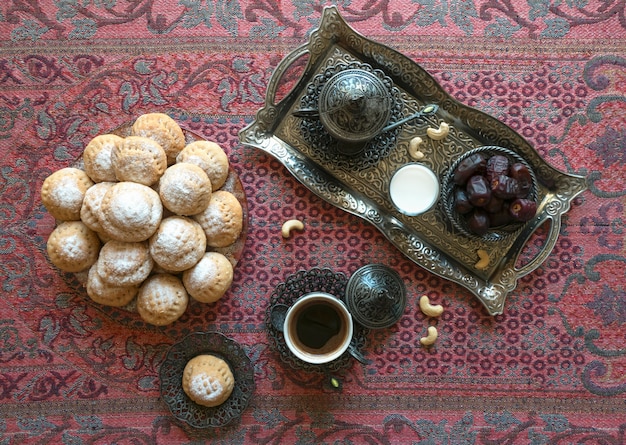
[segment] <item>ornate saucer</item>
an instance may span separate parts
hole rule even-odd
[[[337,273],[327,269],[314,268],[306,271],[301,271],[286,278],[285,282],[279,284],[270,297],[270,301],[266,313],[265,322],[270,342],[270,347],[279,354],[281,360],[292,368],[311,372],[334,373],[342,369],[350,367],[355,361],[349,350],[337,359],[325,364],[319,365],[306,363],[293,355],[286,345],[283,334],[275,325],[272,320],[273,308],[278,305],[285,305],[289,306],[302,295],[317,291],[325,292],[343,299],[346,291],[347,277],[342,273]],[[353,338],[353,347],[358,350],[364,350],[367,342],[368,328],[355,322]]]
[[[254,392],[255,386],[253,365],[241,346],[235,341],[217,332],[197,332],[189,335],[179,342],[171,346],[160,369],[161,396],[175,418],[193,428],[200,429],[222,427],[239,418],[247,406]],[[223,359],[229,364],[235,380],[235,386],[231,395],[223,404],[215,407],[204,407],[193,402],[185,393],[182,387],[182,376],[184,368],[189,360],[200,354],[211,354]]]

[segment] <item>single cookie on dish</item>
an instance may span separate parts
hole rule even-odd
[[[113,182],[98,182],[87,190],[84,197],[80,213],[80,220],[87,225],[90,229],[100,233],[103,231],[101,223],[103,217],[101,209],[102,200],[105,194],[115,183]]]
[[[186,143],[184,133],[176,121],[169,116],[163,113],[150,113],[139,116],[133,124],[131,129],[132,135],[147,137],[152,139],[159,143],[166,153],[168,165],[175,163],[176,157],[184,147]]]
[[[88,143],[83,152],[83,160],[85,172],[95,182],[111,182],[116,181],[115,171],[112,164],[111,154],[114,148],[117,147],[123,143],[124,138],[114,134],[103,134],[95,137]]]
[[[137,242],[147,240],[157,229],[162,219],[163,207],[157,192],[144,185],[132,182],[119,182],[112,186],[104,195],[101,206],[101,210],[103,217],[101,224],[106,235],[115,240],[131,242]]]
[[[191,216],[199,213],[206,209],[211,199],[212,191],[212,186],[210,180],[204,171],[198,165],[187,163],[179,163],[168,167],[158,184],[158,191],[163,204],[166,208],[178,215]]]
[[[167,167],[167,160],[165,152],[159,143],[149,138],[137,136],[127,136],[119,146],[114,147],[111,154],[111,158],[116,177],[118,181],[129,181],[138,183],[149,186],[157,182],[164,172]]]
[[[241,204],[233,194],[227,191],[219,190],[212,194],[210,202],[206,209],[193,217],[202,227],[205,232],[207,240],[207,245],[213,247],[225,247],[234,243],[238,238],[242,231],[243,225],[243,210]]]
[[[41,198],[43,204],[47,210],[55,219],[63,221],[76,221],[80,220],[80,212],[85,195],[87,191],[94,183],[88,175],[82,170],[72,167],[67,167],[54,172],[45,179],[42,185],[41,192]]]
[[[183,272],[182,280],[185,287],[190,296],[196,300],[205,303],[212,303],[220,299],[231,286],[233,279],[233,266],[226,256],[217,252],[208,252],[203,255],[201,260],[191,268]]]
[[[128,242],[112,240],[102,246],[98,259],[94,265],[102,281],[109,285],[122,286],[139,286],[148,276],[152,270],[154,262],[149,252],[148,246],[148,242]]]
[[[95,266],[92,266],[89,271],[86,283],[86,291],[91,300],[99,304],[115,307],[122,307],[128,305],[134,299],[138,292],[140,286],[120,286],[114,285],[104,282],[99,275]]]
[[[215,191],[222,187],[228,177],[229,171],[229,161],[227,156],[223,149],[215,142],[199,140],[190,143],[180,152],[176,159],[177,163],[187,162],[197,165],[204,170],[211,182],[213,191]]]
[[[95,232],[90,229],[81,221],[66,221],[58,225],[51,233],[47,242],[47,251],[49,259],[55,266],[64,271],[69,272],[79,272],[85,270],[94,264],[97,260],[101,245],[100,240]]]
[[[170,216],[172,217],[164,218],[156,231],[149,241],[149,251],[151,256],[158,265],[164,269],[169,271],[178,272],[188,269],[195,265],[202,257],[206,250],[206,237],[202,228],[198,223],[189,218],[181,216]]]
[[[235,383],[234,376],[227,362],[216,356],[209,354],[202,354],[191,359],[186,365],[183,371],[182,386],[184,391],[191,400],[200,405],[208,407],[213,407],[221,405],[229,398],[233,391]]]
[[[152,325],[161,326],[169,325],[180,318],[187,308],[189,297],[180,279],[174,275],[168,274],[157,274],[149,277],[141,286],[136,301],[138,313],[144,321]]]

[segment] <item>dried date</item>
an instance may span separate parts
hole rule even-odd
[[[492,179],[490,184],[490,188],[494,196],[503,199],[511,199],[517,196],[519,192],[519,188],[518,183],[514,178],[504,175],[500,175],[496,178]]]
[[[491,190],[487,181],[483,176],[476,175],[473,176],[467,181],[466,190],[469,201],[476,207],[482,207],[488,203],[491,198]]]
[[[462,185],[466,183],[470,177],[484,172],[486,167],[486,158],[481,153],[475,153],[462,160],[455,170],[453,180],[455,184]]]
[[[518,193],[515,195],[519,198],[523,198],[527,196],[532,186],[532,178],[529,170],[524,164],[520,163],[515,163],[510,167],[510,171],[509,175],[518,182]]]
[[[478,235],[483,235],[487,233],[490,227],[490,219],[488,213],[482,209],[477,208],[472,212],[467,221],[468,227],[471,232]]]
[[[501,175],[508,175],[510,163],[508,157],[501,155],[497,154],[488,159],[486,167],[486,175],[488,180],[491,181]]]
[[[525,222],[533,218],[537,210],[537,203],[528,197],[533,185],[532,176],[527,166],[520,162],[513,162],[506,156],[499,154],[495,154],[489,157],[481,153],[475,153],[462,160],[454,171],[452,180],[456,186],[454,190],[454,211],[464,217],[468,231],[480,236],[487,233],[489,229],[502,226],[514,222]]]
[[[515,220],[525,222],[531,220],[535,215],[537,210],[537,206],[536,202],[531,200],[522,198],[518,198],[511,203],[509,207],[509,213]]]
[[[474,207],[470,201],[465,190],[460,188],[455,189],[455,196],[454,207],[455,211],[461,214],[466,214],[470,212]]]

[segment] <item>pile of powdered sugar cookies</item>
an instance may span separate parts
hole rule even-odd
[[[228,156],[218,144],[203,140],[186,141],[184,132],[175,120],[163,113],[150,113],[139,116],[129,127],[126,135],[106,134],[98,135],[87,144],[82,155],[82,166],[62,168],[44,179],[41,191],[42,203],[58,223],[47,241],[47,250],[50,261],[61,270],[85,275],[86,294],[95,302],[103,305],[135,308],[145,322],[159,326],[171,324],[185,312],[190,298],[206,303],[218,301],[231,286],[233,278],[233,262],[221,251],[237,241],[243,231],[243,209],[241,203],[231,191],[221,189],[230,173]]]

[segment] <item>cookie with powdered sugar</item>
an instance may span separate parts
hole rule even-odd
[[[216,356],[209,354],[203,354],[195,357],[188,361],[183,371],[182,386],[185,393],[197,404],[208,407],[213,407],[221,405],[229,398],[233,391],[235,383],[235,378],[227,362]]]
[[[80,213],[80,220],[87,225],[90,229],[100,233],[103,231],[101,223],[103,217],[101,209],[102,200],[105,194],[115,183],[113,182],[98,182],[87,190],[84,197]]]
[[[190,296],[196,300],[205,303],[212,303],[220,299],[230,287],[232,283],[234,273],[232,264],[227,257],[220,253],[216,252],[208,252],[203,255],[201,260],[191,268],[183,272],[183,283]]]
[[[163,113],[148,113],[139,116],[133,124],[131,130],[132,135],[146,137],[154,140],[159,143],[166,153],[168,165],[175,163],[176,157],[182,150],[186,144],[184,133],[176,121],[169,116]]]
[[[233,194],[227,191],[219,190],[212,194],[210,202],[206,209],[193,217],[202,227],[205,232],[207,240],[207,245],[213,247],[225,247],[231,245],[237,240],[243,229],[243,210],[241,204]]]
[[[179,154],[176,159],[177,163],[187,162],[197,165],[203,169],[211,181],[213,191],[217,190],[223,186],[229,174],[229,161],[227,155],[220,145],[211,141],[198,140],[187,144],[183,150]]]
[[[88,175],[82,170],[72,167],[67,167],[56,171],[47,177],[42,184],[41,193],[41,199],[44,206],[51,215],[58,220],[65,221],[76,221],[80,220],[80,212],[85,195],[87,191],[94,183]]]
[[[154,235],[149,239],[149,251],[151,256],[158,265],[165,270],[177,272],[183,271],[192,267],[201,259],[206,250],[206,237],[202,228],[198,223],[189,218],[181,216],[172,216],[162,220],[162,221]]]
[[[87,145],[83,152],[83,162],[85,171],[90,178],[95,182],[111,182],[116,181],[116,175],[112,163],[111,154],[114,149],[123,143],[124,138],[114,134],[103,134],[94,137]]]
[[[64,271],[69,272],[79,272],[85,270],[94,264],[97,260],[101,245],[100,240],[95,232],[90,229],[81,221],[67,221],[61,223],[52,231],[47,242],[47,251],[49,259],[55,266]]]
[[[147,242],[128,242],[112,240],[102,246],[98,259],[95,264],[98,274],[102,280],[109,285],[124,286],[138,286],[146,279],[152,270],[154,262],[150,254]]]
[[[104,195],[101,206],[102,218],[101,225],[106,235],[112,239],[129,242],[138,242],[146,240],[153,235],[162,220],[163,208],[161,201],[157,192],[144,185],[132,182],[119,182],[110,188]]]
[[[129,136],[124,138],[123,142],[113,149],[111,155],[112,162],[116,177],[118,181],[129,181],[138,183],[149,186],[157,182],[164,172],[167,167],[167,160],[165,152],[159,143],[149,138],[136,136]]]
[[[104,282],[98,273],[96,267],[92,266],[89,271],[86,283],[86,292],[92,301],[106,306],[121,307],[128,305],[134,299],[138,292],[139,286],[120,286]]]
[[[146,322],[153,325],[160,326],[168,325],[179,319],[187,308],[189,297],[180,279],[174,275],[168,274],[156,274],[149,277],[141,286],[136,300],[137,310],[142,319]]]
[[[164,206],[175,214],[187,216],[195,215],[205,210],[211,200],[212,190],[212,186],[210,180],[206,174],[201,168],[194,164],[184,163],[179,163],[168,167],[158,184],[159,195]]]

